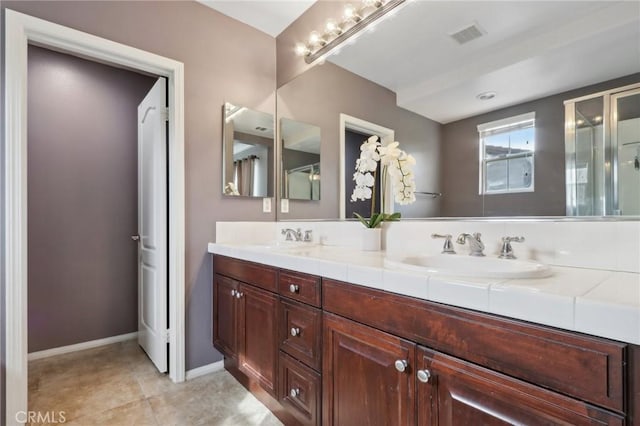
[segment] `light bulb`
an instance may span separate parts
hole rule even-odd
[[[380,0],[362,0],[363,6],[366,7],[374,7],[378,8],[378,7],[382,6],[382,1]]]
[[[296,55],[300,56],[304,56],[309,54],[310,52],[307,46],[302,43],[298,43],[295,47],[295,51]]]
[[[323,45],[327,43],[317,31],[313,31],[310,33],[309,40],[309,44],[312,46]]]
[[[349,4],[346,4],[344,8],[344,18],[348,21],[352,21],[356,22],[360,20],[360,16],[358,14],[357,10],[353,5]]]
[[[340,27],[336,22],[334,19],[329,19],[326,23],[326,24],[325,28],[327,33],[331,34],[335,34],[338,35],[342,33],[342,31]]]

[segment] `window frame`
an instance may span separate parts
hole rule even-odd
[[[496,195],[505,194],[528,193],[535,191],[535,175],[536,135],[537,131],[536,126],[535,111],[530,112],[493,121],[484,123],[477,125],[479,146],[479,195]],[[508,161],[514,159],[525,158],[530,156],[532,165],[531,174],[531,184],[528,188],[510,189],[507,182],[507,189],[493,190],[486,190],[486,167],[488,163],[494,163],[500,161],[507,161],[507,178],[509,173],[508,168]],[[497,158],[489,159],[485,158],[485,139],[488,133],[493,134],[506,133],[513,130],[523,129],[524,128],[533,127],[533,150],[529,153],[506,154]],[[505,130],[501,132],[499,130],[504,128]],[[530,121],[531,125],[527,125]]]

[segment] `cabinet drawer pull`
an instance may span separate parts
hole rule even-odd
[[[301,332],[299,328],[295,327],[293,327],[290,332],[293,337],[299,336]]]
[[[295,284],[290,284],[289,289],[290,292],[293,293],[298,293],[299,291],[299,286]]]
[[[418,370],[417,373],[417,377],[419,381],[423,383],[427,383],[429,380],[431,376],[431,375],[430,371],[425,369],[426,370]]]
[[[405,371],[408,364],[406,360],[396,360],[394,364],[397,371],[398,370],[399,372],[403,372]]]
[[[300,393],[300,389],[298,388],[292,388],[290,391],[290,396],[293,398],[297,397]]]

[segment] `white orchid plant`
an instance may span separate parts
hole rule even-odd
[[[400,142],[392,142],[384,147],[377,136],[370,136],[360,147],[361,151],[360,156],[356,161],[355,170],[353,177],[356,185],[351,196],[351,202],[371,199],[371,217],[367,219],[357,213],[353,214],[368,228],[375,228],[385,221],[395,221],[400,219],[400,213],[389,214],[384,212],[385,204],[384,199],[387,186],[390,182],[395,202],[402,205],[410,204],[415,201],[415,180],[413,170],[413,166],[416,162],[413,156],[398,148]],[[381,203],[382,211],[375,214],[376,178],[377,169],[380,162]]]

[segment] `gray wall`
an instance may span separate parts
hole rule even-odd
[[[640,73],[593,85],[498,110],[447,124],[442,126],[442,147],[441,168],[442,196],[441,216],[564,216],[566,212],[565,184],[564,107],[563,101],[601,91],[639,82]],[[535,192],[482,196],[478,194],[479,165],[478,156],[478,136],[477,125],[483,123],[521,114],[536,111]]]
[[[278,89],[278,118],[284,117],[321,127],[321,201],[289,201],[289,214],[278,214],[280,220],[334,218],[339,217],[339,164],[340,160],[339,145],[339,117],[342,113],[395,130],[395,139],[400,142],[400,147],[415,156],[418,164],[415,168],[417,189],[421,191],[435,191],[439,186],[438,160],[440,156],[440,124],[397,106],[395,95],[392,91],[328,62],[323,65],[313,67]],[[421,212],[421,217],[437,215],[438,200],[419,198],[417,202],[408,207]],[[347,164],[345,172],[352,175],[355,164]],[[404,208],[403,215],[407,216]]]
[[[137,232],[137,106],[155,83],[156,78],[96,63],[30,45],[28,60],[28,226],[28,339],[31,352],[133,332],[137,330],[137,246],[129,237]]]
[[[223,199],[221,162],[222,144],[222,128],[221,107],[226,100],[233,100],[250,108],[275,114],[275,40],[270,36],[194,2],[173,1],[159,2],[106,2],[2,1],[2,10],[8,8],[177,60],[185,63],[186,223],[186,290],[187,326],[186,368],[191,369],[222,359],[211,345],[211,259],[207,251],[207,242],[215,240],[215,222],[221,220],[275,220],[275,213],[263,214],[261,210],[262,202],[258,199]]]

